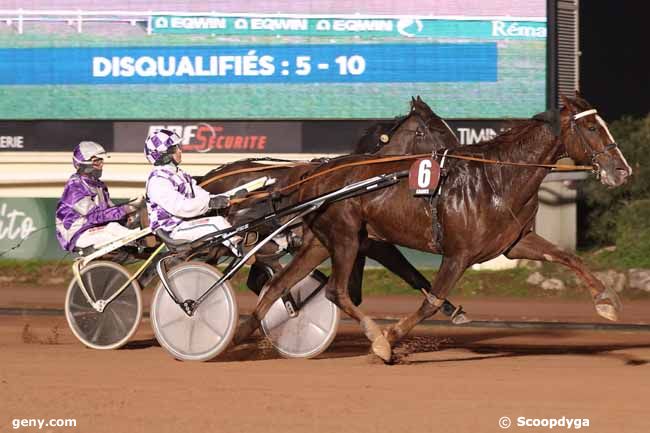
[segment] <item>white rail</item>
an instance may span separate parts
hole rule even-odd
[[[73,172],[70,153],[66,152],[0,152],[0,197],[59,197],[64,184]],[[102,179],[110,186],[112,196],[120,198],[131,197],[142,193],[146,179],[152,168],[141,153],[123,153],[111,152],[103,173]],[[222,164],[248,158],[261,158],[270,156],[275,158],[296,161],[305,161],[321,157],[335,157],[339,154],[197,154],[185,153],[183,157],[183,169],[191,175],[202,175]],[[267,164],[279,164],[271,161]]]
[[[18,34],[24,34],[24,22],[61,22],[70,25],[76,25],[78,34],[83,32],[83,22],[105,22],[128,23],[134,26],[139,22],[146,23],[147,34],[151,34],[152,30],[151,22],[151,17],[156,14],[150,12],[108,11],[95,12],[97,11],[71,10],[27,10],[19,9],[17,10],[0,10],[0,19],[6,22],[7,25],[11,25],[16,21]]]
[[[254,13],[248,12],[236,13],[214,12],[146,11],[103,11],[69,10],[40,10],[16,9],[14,10],[0,10],[0,20],[5,21],[7,25],[12,25],[16,21],[18,33],[23,34],[25,22],[62,22],[71,25],[76,25],[78,34],[83,32],[83,22],[105,22],[128,23],[134,26],[140,22],[145,23],[146,31],[149,36],[152,32],[152,17],[160,15],[184,16],[193,17],[197,16],[206,17],[276,17],[305,19],[314,18],[357,19],[399,19],[403,18],[435,20],[491,21],[493,20],[546,22],[546,18],[534,17],[484,16],[399,15],[357,14],[329,14],[325,13],[317,14],[273,13]]]

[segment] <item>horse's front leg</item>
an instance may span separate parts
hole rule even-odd
[[[436,313],[444,303],[445,298],[460,278],[469,265],[469,261],[465,257],[443,256],[442,262],[439,270],[433,282],[432,289],[428,292],[431,296],[427,296],[423,301],[421,306],[415,313],[403,318],[396,324],[386,329],[385,333],[392,346],[405,336],[420,322]]]
[[[332,272],[325,288],[327,298],[351,317],[359,322],[366,336],[372,343],[372,352],[388,363],[392,357],[391,348],[379,325],[356,306],[350,297],[348,287],[351,275],[356,262],[359,244],[358,232],[351,225],[344,222],[340,224],[334,224],[328,225],[327,234],[321,233],[322,239],[326,239],[332,260]]]
[[[431,285],[427,278],[414,267],[406,258],[395,245],[382,241],[371,239],[366,239],[361,245],[361,254],[365,254],[408,283],[411,287],[419,292],[423,290],[431,292]],[[452,303],[445,299],[442,310],[445,315],[450,316],[453,324],[462,324],[471,322],[471,320],[462,309],[462,307],[457,307]],[[350,293],[354,293],[351,288]]]
[[[366,336],[372,343],[372,351],[386,362],[390,361],[392,355],[390,345],[378,324],[357,307],[350,297],[349,290],[350,278],[357,259],[360,244],[365,237],[365,230],[362,230],[362,221],[359,215],[359,210],[354,205],[354,201],[347,201],[338,206],[332,207],[309,223],[313,233],[328,250],[332,263],[332,270],[325,288],[326,297],[351,317],[359,322]]]
[[[505,254],[508,258],[515,259],[525,259],[545,261],[559,263],[573,270],[587,285],[592,296],[597,313],[608,320],[617,321],[622,305],[618,296],[611,288],[607,288],[590,272],[581,259],[574,255],[565,251],[533,232],[530,232],[525,235]]]

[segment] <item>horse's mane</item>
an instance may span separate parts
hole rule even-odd
[[[485,150],[486,147],[491,148],[495,146],[504,145],[515,143],[522,143],[524,140],[532,138],[531,134],[531,130],[543,125],[548,127],[548,131],[555,135],[559,134],[560,123],[559,110],[550,110],[535,115],[529,119],[516,124],[512,124],[511,128],[493,138],[485,142],[465,147],[462,149],[476,149]],[[590,104],[578,94],[574,97],[568,97],[572,104],[581,110],[588,110],[592,108]]]
[[[532,131],[542,125],[548,125],[545,121],[541,119],[531,118],[518,123],[511,122],[507,130],[489,140],[480,142],[476,144],[459,147],[463,154],[484,154],[488,151],[499,148],[510,147],[510,145],[517,143],[522,143],[533,138],[535,133]]]
[[[522,148],[527,141],[536,138],[532,130],[541,126],[546,126],[546,132],[556,136],[559,134],[560,126],[559,110],[549,110],[549,111],[537,114],[531,118],[517,123],[513,122],[508,123],[509,129],[489,140],[472,145],[462,147],[462,152],[469,154],[483,154],[487,151],[494,149],[507,147],[515,143],[520,143]],[[566,98],[577,108],[582,111],[587,110],[593,107],[577,93],[576,96]]]

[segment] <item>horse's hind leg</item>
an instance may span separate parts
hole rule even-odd
[[[553,262],[562,264],[571,269],[587,284],[593,299],[597,313],[606,319],[614,321],[618,320],[618,313],[622,307],[618,296],[615,291],[604,286],[602,282],[595,277],[578,257],[562,250],[550,242],[533,232],[529,232],[516,243],[506,254],[507,257],[513,259],[527,259]]]
[[[273,278],[270,283],[268,289],[264,295],[258,302],[254,311],[248,319],[240,323],[235,335],[234,340],[235,344],[240,344],[254,332],[260,325],[261,321],[274,303],[283,293],[286,288],[292,287],[304,278],[319,265],[328,258],[329,254],[328,252],[317,239],[311,235],[306,237],[303,244],[289,265],[280,270]]]
[[[366,256],[360,253],[357,256],[352,270],[348,287],[348,292],[355,306],[359,306],[362,301],[362,292],[363,274],[366,261]]]
[[[420,322],[436,313],[443,304],[445,299],[450,291],[455,285],[467,268],[469,263],[466,259],[459,257],[448,257],[444,256],[440,268],[434,281],[430,293],[434,295],[431,299],[425,298],[419,309],[414,313],[402,319],[396,324],[386,330],[386,335],[392,346],[394,344],[406,335]]]

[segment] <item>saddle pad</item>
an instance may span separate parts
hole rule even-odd
[[[424,158],[420,159],[417,159],[412,165],[409,171],[409,188],[415,196],[430,195],[435,194],[440,178],[440,167],[437,161],[432,158]]]

